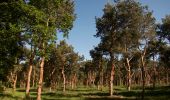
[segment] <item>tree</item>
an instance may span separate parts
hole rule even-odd
[[[153,65],[152,63],[153,73],[153,79],[152,77],[153,81],[153,88],[155,88],[156,80],[156,75],[157,77],[156,72],[157,74],[156,70],[157,62],[157,57],[155,56],[158,56],[161,48],[163,47],[164,43],[160,41],[159,41],[157,39],[149,41],[148,46],[146,51],[149,51],[147,53],[147,57],[148,59],[152,59]]]
[[[91,60],[86,60],[88,61],[85,61],[84,67],[85,81],[84,79],[86,86],[90,86],[91,88],[92,84],[94,87],[95,77],[96,67],[94,66]]]
[[[60,42],[56,47],[54,46],[52,50],[50,52],[48,56],[46,61],[45,62],[45,70],[48,70],[44,73],[45,77],[45,80],[46,86],[49,86],[51,92],[51,88],[55,88],[57,83],[60,82],[61,79],[63,80],[63,92],[65,92],[66,88],[66,81],[69,81],[71,85],[72,88],[74,88],[76,83],[77,73],[79,69],[79,62],[81,59],[81,57],[76,53],[71,45],[69,45],[64,41],[60,41]],[[60,78],[61,76],[62,78]]]
[[[44,76],[44,81],[47,87],[50,87],[50,93],[52,89],[55,89],[57,84],[58,80],[62,80],[58,77],[61,77],[60,73],[61,74],[60,70],[61,68],[61,63],[62,63],[60,59],[61,59],[60,53],[57,47],[53,47],[53,49],[51,49],[48,56],[46,62],[45,60],[44,71],[45,69]]]
[[[110,88],[110,94],[112,97],[113,93],[113,79],[115,67],[114,64],[114,52],[115,52],[117,48],[115,47],[119,46],[115,44],[117,44],[117,40],[118,38],[116,36],[117,27],[116,18],[117,18],[116,13],[116,7],[111,5],[112,4],[107,4],[104,9],[104,13],[102,17],[103,18],[96,18],[96,24],[97,32],[95,36],[101,38],[101,44],[103,49],[102,51],[106,53],[104,54],[110,55],[110,83],[109,90]]]
[[[149,41],[152,41],[155,37],[155,30],[156,32],[155,28],[156,30],[155,23],[155,19],[152,15],[152,12],[149,11],[147,7],[145,7],[145,9],[143,11],[143,16],[141,20],[142,22],[140,26],[141,27],[140,30],[140,44],[138,48],[140,52],[141,59],[141,63],[142,79],[142,99],[144,99],[145,85],[145,78],[146,74],[145,76],[146,60],[146,56],[148,51],[147,50],[148,45]]]
[[[73,49],[73,47],[68,45],[68,43],[67,45],[65,41],[61,41],[57,47],[59,54],[59,56],[58,56],[60,59],[60,67],[63,80],[63,91],[65,94],[66,86],[66,71],[69,66],[68,67],[69,63],[68,60],[67,60],[71,53]]]
[[[127,68],[128,74],[128,90],[130,90],[131,78],[131,71],[130,60],[132,59],[133,55],[133,51],[137,49],[139,45],[141,36],[143,36],[143,34],[147,34],[147,33],[151,32],[152,28],[153,28],[151,14],[146,7],[141,6],[141,4],[133,0],[127,0],[121,1],[117,0],[119,1],[115,1],[115,5],[107,4],[104,9],[104,13],[102,17],[96,19],[96,24],[97,32],[95,36],[101,38],[101,43],[103,48],[103,52],[110,55],[111,70],[110,77],[110,95],[114,94],[113,93],[112,88],[113,82],[113,78],[115,67],[114,62],[116,54],[122,53],[126,60],[126,65],[129,67]],[[141,30],[145,30],[144,32]],[[145,29],[149,28],[148,29],[148,30]],[[147,38],[149,37],[147,36],[146,36]],[[146,20],[145,22],[143,21]]]
[[[130,91],[131,83],[131,67],[130,62],[133,57],[134,53],[136,50],[138,46],[139,42],[138,42],[140,35],[140,28],[139,23],[140,25],[142,21],[141,20],[143,15],[142,14],[142,10],[143,10],[141,5],[137,2],[133,0],[124,0],[126,1],[118,2],[116,8],[117,6],[117,20],[118,24],[117,28],[118,28],[117,34],[121,36],[117,37],[119,38],[120,49],[119,49],[121,54],[122,53],[126,63],[127,68],[127,79],[128,91]]]
[[[22,15],[24,11],[22,8],[23,4],[22,1],[18,0],[18,1],[13,0],[9,0],[7,1],[1,1],[0,4],[0,12],[1,16],[0,19],[0,47],[1,45],[0,54],[0,74],[1,80],[6,81],[7,75],[11,70],[16,69],[18,68],[14,68],[18,66],[21,59],[23,58],[24,42],[23,43],[24,38],[22,34],[23,30],[24,31],[22,26],[23,24],[23,17]],[[10,76],[13,77],[15,76]],[[17,79],[16,77],[15,80]]]
[[[69,65],[68,71],[69,71],[67,75],[69,78],[71,83],[69,84],[71,84],[71,88],[74,89],[76,85],[78,72],[80,65],[80,61],[82,61],[83,60],[81,56],[80,57],[77,52],[76,54],[73,50],[68,57],[68,64],[69,62],[68,67]]]
[[[93,58],[92,62],[93,62],[94,67],[98,67],[96,68],[98,71],[98,76],[97,74],[98,80],[97,84],[98,82],[98,91],[101,87],[101,91],[103,87],[103,67],[102,63],[103,65],[102,59],[103,61],[103,57],[101,56],[103,56],[102,51],[100,45],[97,46],[99,47],[96,47],[92,50],[90,52],[91,57]]]
[[[158,24],[157,30],[158,40],[159,40],[161,44],[161,48],[159,49],[160,57],[160,64],[164,66],[166,70],[167,75],[166,73],[167,78],[166,79],[168,85],[169,82],[169,77],[168,79],[169,75],[169,72],[168,74],[170,61],[169,58],[170,60],[169,53],[170,50],[168,49],[170,48],[168,44],[170,43],[170,15],[166,15],[165,18],[162,19],[162,24]]]
[[[56,38],[56,30],[59,31],[63,32],[65,36],[69,33],[68,32],[72,27],[73,22],[75,18],[74,11],[74,5],[72,1],[68,0],[51,0],[47,1],[39,0],[30,0],[29,4],[34,6],[38,9],[43,12],[44,15],[43,18],[44,19],[43,22],[38,23],[37,27],[33,30],[39,34],[39,35],[36,40],[37,40],[36,43],[38,43],[38,46],[37,46],[40,53],[41,60],[40,67],[40,75],[39,80],[38,91],[37,100],[40,100],[41,98],[41,92],[43,80],[43,71],[45,58],[47,49],[49,45],[55,42]]]
[[[40,38],[39,39],[40,34],[41,33],[39,33],[43,25],[42,26],[42,22],[44,25],[44,23],[43,19],[45,15],[44,15],[42,11],[40,11],[34,7],[28,4],[24,4],[26,5],[24,6],[28,8],[25,8],[25,13],[27,13],[25,17],[25,22],[24,27],[27,31],[24,34],[24,35],[26,39],[26,41],[25,41],[30,47],[29,55],[27,55],[27,57],[29,60],[29,68],[27,73],[28,73],[27,77],[26,92],[26,97],[29,97],[30,85],[31,76],[33,67],[33,63],[35,59],[36,56],[40,56],[36,54],[38,53],[38,51],[40,52],[38,48],[40,46],[39,42]],[[42,31],[44,31],[43,29]]]

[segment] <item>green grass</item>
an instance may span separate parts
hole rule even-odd
[[[140,99],[141,93],[141,88],[139,87],[133,87],[131,91],[130,92],[123,86],[114,86],[114,95],[111,97],[108,92],[108,88],[104,88],[103,91],[99,91],[96,87],[85,87],[81,86],[76,89],[73,90],[69,89],[64,93],[63,94],[62,89],[58,89],[57,91],[53,92],[49,92],[49,89],[47,88],[43,89],[42,95],[42,99],[45,100],[136,100]],[[160,87],[156,87],[156,89],[153,89],[149,87],[146,88],[145,96],[145,100],[170,100],[170,86],[158,86]],[[25,89],[19,88],[18,88],[15,93],[12,89],[7,89],[2,93],[0,93],[0,100],[25,100]],[[37,92],[36,94],[36,89],[31,89],[30,98],[29,100],[35,100],[36,98]]]

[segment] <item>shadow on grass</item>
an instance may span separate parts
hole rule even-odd
[[[170,90],[170,86],[159,86],[154,88],[151,86],[147,86],[149,87],[145,87],[145,90]],[[135,86],[137,87],[132,87],[133,90],[142,90],[142,87],[140,86]]]
[[[23,89],[18,89],[15,91],[21,92],[25,92],[27,90]],[[30,92],[37,92],[37,89],[30,89]]]
[[[70,98],[70,99],[75,97],[78,98],[82,97],[86,100],[133,100],[138,99],[136,100],[140,99],[141,95],[141,91],[139,91],[139,89],[134,90],[130,91],[126,91],[122,89],[114,89],[119,92],[115,92],[114,94],[115,96],[110,97],[108,92],[96,91],[97,90],[92,91],[91,89],[89,90],[81,89],[78,89],[74,90],[69,90],[69,92],[65,94],[60,91],[61,92],[51,93],[43,93],[42,96],[47,96],[55,98],[62,99],[63,97]],[[170,98],[170,86],[165,86],[161,87],[157,87],[157,88],[153,90],[152,88],[147,87],[145,93],[145,97],[148,98],[154,98],[152,97],[156,98],[161,96],[163,97]],[[36,95],[36,93],[32,93],[32,95]],[[43,99],[46,100],[50,100],[48,99]],[[55,100],[54,98],[53,100]]]
[[[93,90],[94,89],[78,88],[80,89],[71,90],[67,90],[64,94],[62,91],[52,92],[43,92],[42,95],[42,99],[45,100],[63,100],[63,99],[67,100],[71,99],[73,100],[77,99],[79,100],[83,98],[83,100],[135,100],[135,99],[139,100],[141,96],[141,88],[133,88],[133,90],[132,91],[128,91],[122,88],[118,89],[120,88],[113,89],[115,90],[114,96],[109,96],[109,93],[105,91],[99,91],[95,89]],[[162,100],[161,97],[166,98],[164,99],[170,98],[170,86],[164,86],[160,87],[156,87],[153,91],[153,89],[149,87],[146,88],[145,94],[146,100],[148,97],[148,100],[152,99],[153,98],[157,98],[157,100]],[[1,93],[0,95],[0,99],[5,100],[7,100],[4,98],[8,98],[14,100],[35,100],[36,98],[37,92],[36,94],[36,89],[31,89],[30,95],[32,96],[28,99],[26,99],[23,97],[16,96],[12,94],[5,94]],[[25,89],[18,89],[17,92],[25,92]]]
[[[18,100],[23,99],[23,98],[15,96],[14,96],[11,94],[6,94],[0,93],[0,99],[2,100],[6,100],[7,97],[8,99],[12,100],[10,99],[14,100]]]
[[[157,98],[159,100],[163,100],[160,98],[169,98],[167,99],[169,100],[170,98],[170,86],[161,86],[163,87],[158,87],[154,89],[152,88],[147,87],[144,95],[146,99],[149,98],[148,100],[150,100],[152,98]],[[121,95],[127,97],[136,97],[138,99],[142,98],[141,97],[141,91],[131,90],[133,91],[124,91],[117,93],[117,95]],[[168,100],[166,99],[164,99],[166,100]]]
[[[107,93],[89,93],[84,95],[88,97],[84,99],[89,100],[136,100],[134,99],[139,100],[141,99],[141,88],[138,88],[138,89],[130,91],[126,91],[122,89],[114,89],[114,90],[118,91],[113,94],[117,96],[114,96],[110,97],[108,96],[109,94]],[[152,99],[154,100],[155,98],[159,100],[170,100],[170,86],[161,86],[163,87],[158,87],[154,89],[150,87],[147,87],[145,92],[145,96],[146,100],[152,100]]]

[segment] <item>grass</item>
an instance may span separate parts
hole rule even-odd
[[[141,88],[139,87],[133,87],[131,91],[127,91],[127,90],[125,87],[121,86],[114,86],[114,95],[109,97],[108,88],[104,88],[103,91],[99,91],[96,87],[89,87],[87,88],[82,86],[75,89],[73,90],[69,89],[64,93],[63,94],[62,89],[60,89],[55,92],[49,92],[48,88],[45,88],[42,93],[42,99],[45,100],[136,100],[140,99],[141,93]],[[160,86],[158,87],[155,88],[157,89],[153,89],[149,87],[146,88],[145,96],[145,100],[170,100],[170,86]],[[19,88],[14,92],[12,89],[8,89],[2,93],[0,93],[0,100],[25,100],[25,89]],[[36,94],[36,89],[31,89],[30,95],[30,99],[28,100],[35,100],[36,98],[37,92]]]

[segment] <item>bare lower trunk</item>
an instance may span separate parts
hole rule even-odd
[[[32,83],[32,87],[35,87],[35,66],[33,69],[33,78]]]
[[[153,72],[154,70],[153,75],[153,89],[155,89],[156,81],[156,68],[155,57],[153,55],[153,62],[154,60],[153,67]]]
[[[72,86],[71,84],[72,89],[74,89],[76,82],[76,74],[74,74],[72,81]]]
[[[64,71],[64,66],[62,70],[63,82],[63,91],[65,94],[66,84],[66,79]]]
[[[121,75],[117,75],[119,76],[119,84],[121,87],[122,83]]]
[[[111,72],[110,81],[110,96],[114,95],[113,94],[113,77]]]
[[[71,89],[74,89],[74,81],[71,81]]]
[[[130,91],[131,87],[131,68],[129,63],[129,59],[127,58],[126,58],[128,69],[128,73],[127,77],[128,81],[127,86],[128,84],[128,91]]]
[[[38,87],[37,92],[38,90],[37,95],[37,100],[41,100],[41,95],[43,82],[43,71],[45,58],[46,57],[42,57],[40,67],[39,78]]]
[[[113,84],[114,72],[114,64],[112,62],[112,66],[110,76],[110,96],[114,95],[113,94]]]
[[[102,92],[103,88],[103,71],[101,71],[99,78],[98,86],[98,90],[101,90]],[[103,69],[102,68],[102,70],[103,70]]]
[[[29,97],[30,86],[30,82],[32,70],[32,61],[29,63],[31,63],[29,67],[28,75],[27,79],[27,83],[26,86],[27,84],[26,89],[26,97]]]
[[[51,85],[49,88],[49,92],[53,91],[52,90]]]
[[[92,78],[92,72],[90,70],[88,77],[89,75],[89,85],[91,88]]]
[[[16,87],[17,79],[17,75],[14,76],[13,86],[13,90],[16,91]]]
[[[103,70],[102,68],[101,80],[101,92],[103,89]]]
[[[142,65],[141,69],[142,73],[142,100],[144,100],[145,87],[145,68],[144,57],[143,55],[141,59]]]
[[[103,72],[102,63],[102,59],[99,63],[99,69],[100,67],[99,76],[98,89],[99,90],[101,90],[102,92],[103,88],[102,90],[103,86]]]

